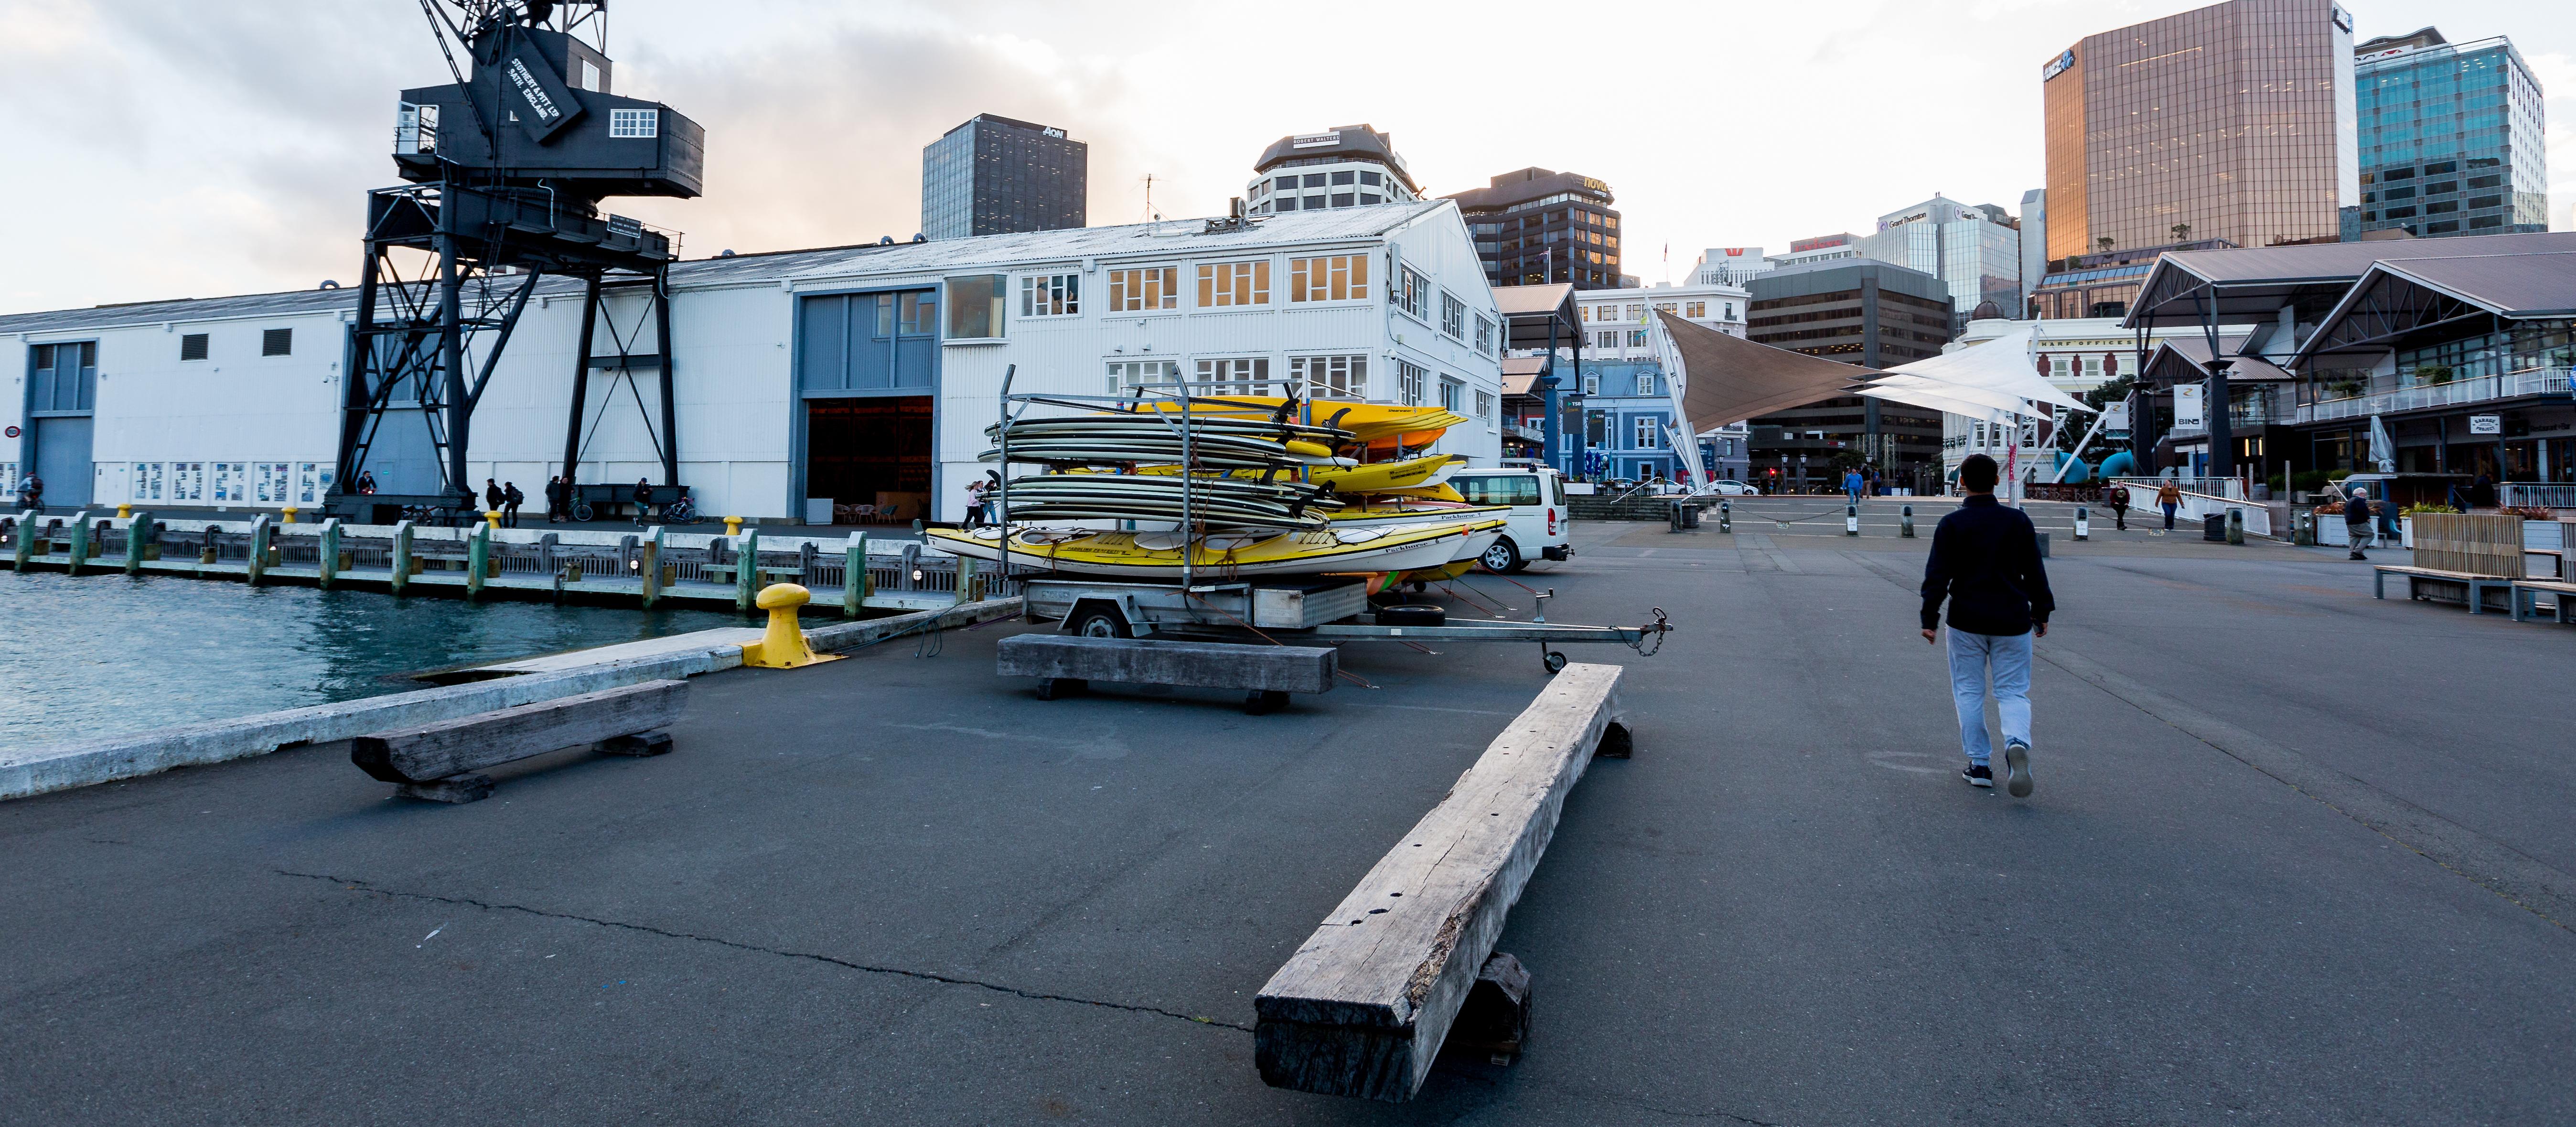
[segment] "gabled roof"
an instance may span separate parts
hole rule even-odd
[[[2374,353],[2387,350],[2410,336],[2441,332],[2445,326],[2460,325],[2459,336],[2482,330],[2496,320],[2576,319],[2576,238],[2571,238],[2568,249],[2515,255],[2413,259],[2376,263],[2368,269],[2325,317],[2291,363],[2303,367],[2312,357],[2341,353]]]
[[[2144,368],[2149,383],[2171,383],[2181,379],[2198,379],[2206,376],[2210,353],[2206,337],[2180,336],[2163,340],[2150,355]],[[2232,360],[2228,373],[2231,378],[2271,381],[2288,381],[2296,378],[2291,372],[2258,356],[2240,355],[2236,350],[2246,338],[2243,333],[2220,337],[2220,354]],[[2173,371],[2160,374],[2160,368],[2171,367]]]
[[[2122,327],[2200,325],[2213,307],[2221,324],[2271,319],[2287,304],[2321,316],[2376,262],[2514,255],[2576,250],[2576,233],[2534,233],[2425,239],[2169,252],[2160,257],[2144,281]]]

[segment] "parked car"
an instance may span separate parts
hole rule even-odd
[[[1458,470],[1447,483],[1471,504],[1511,506],[1506,532],[1487,548],[1479,561],[1486,570],[1498,574],[1521,571],[1533,556],[1555,561],[1570,559],[1570,516],[1566,507],[1562,477],[1552,468],[1512,468]]]
[[[1749,496],[1758,495],[1758,490],[1745,482],[1729,479],[1712,481],[1706,493],[1728,496]]]

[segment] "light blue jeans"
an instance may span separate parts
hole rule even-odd
[[[2031,711],[2028,695],[2033,634],[1989,635],[1968,632],[1948,627],[1948,654],[1954,698],[1965,754],[1973,765],[1988,765],[1993,749],[1985,718],[1990,676],[1992,696],[1996,700],[2005,739],[2030,743]]]

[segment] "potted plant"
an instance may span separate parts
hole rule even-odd
[[[2401,528],[2402,546],[2411,550],[2414,546],[2414,517],[2418,514],[2457,514],[2460,510],[2446,504],[2418,503],[2405,508],[2400,520]]]

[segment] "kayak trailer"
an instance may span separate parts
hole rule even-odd
[[[1545,669],[1553,675],[1567,664],[1556,645],[1617,642],[1652,657],[1671,628],[1664,610],[1655,607],[1653,622],[1637,626],[1598,626],[1548,623],[1544,607],[1554,590],[1534,593],[1538,606],[1531,622],[1447,620],[1444,607],[1416,604],[1371,608],[1363,582],[1328,577],[1306,581],[1168,584],[1145,581],[1032,577],[1021,580],[1027,622],[1058,621],[1063,634],[1099,638],[1240,639],[1248,633],[1275,643],[1313,645],[1362,640],[1537,643]]]

